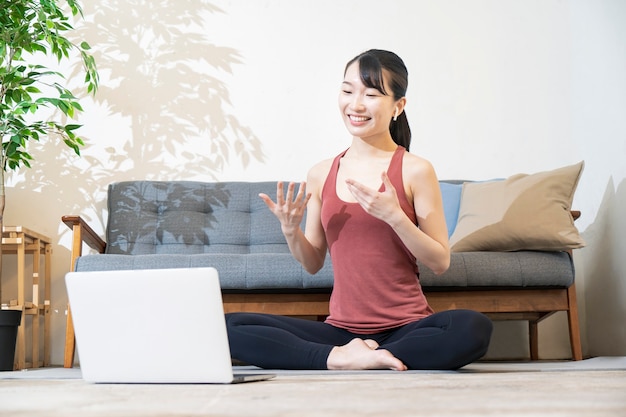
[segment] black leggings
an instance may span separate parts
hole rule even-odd
[[[326,323],[289,317],[254,313],[232,313],[225,315],[232,358],[267,369],[327,369],[327,359],[333,347],[344,345],[356,338],[375,340],[379,345],[379,349],[386,349],[399,359],[410,369],[451,370],[457,369],[478,359],[486,353],[492,332],[492,323],[485,315],[469,310],[453,310],[436,313],[426,318],[389,331],[366,335],[353,333]]]

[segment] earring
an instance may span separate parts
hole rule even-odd
[[[397,121],[398,114],[398,110],[396,107],[394,116],[393,121]]]

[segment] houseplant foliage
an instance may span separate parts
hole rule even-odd
[[[0,231],[2,227],[5,204],[5,174],[9,171],[14,171],[23,166],[30,167],[33,159],[26,146],[49,137],[59,138],[78,155],[83,141],[75,132],[81,125],[70,122],[82,109],[76,96],[61,84],[69,81],[59,72],[39,63],[68,62],[79,60],[84,70],[84,83],[88,93],[94,94],[98,86],[98,75],[94,59],[88,52],[90,48],[86,42],[76,44],[64,36],[74,30],[71,19],[76,16],[82,17],[82,8],[76,0],[50,0],[0,0],[0,135],[2,142],[0,163]]]

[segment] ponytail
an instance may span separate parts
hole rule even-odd
[[[405,110],[402,113],[398,115],[397,120],[391,120],[389,129],[393,140],[397,145],[402,146],[408,151],[409,151],[411,140],[411,132]]]

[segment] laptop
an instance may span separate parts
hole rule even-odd
[[[82,375],[85,381],[100,383],[233,383],[266,380],[276,376],[272,374],[250,374],[234,375],[227,335],[218,272],[215,268],[186,268],[182,269],[164,269],[74,272],[66,273],[66,284],[71,308]]]

